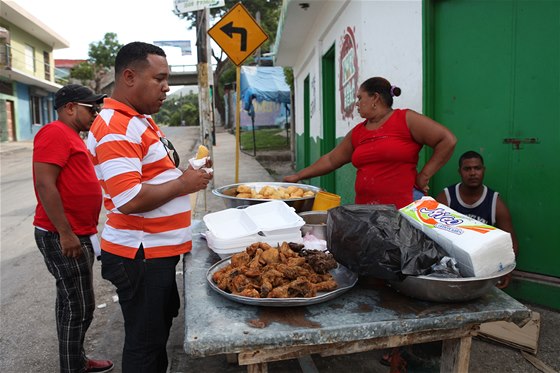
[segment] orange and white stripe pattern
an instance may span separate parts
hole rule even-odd
[[[132,214],[123,214],[118,209],[134,198],[140,191],[143,184],[157,185],[176,179],[181,175],[181,171],[175,167],[160,139],[163,135],[150,116],[140,114],[124,104],[106,97],[103,108],[91,127],[87,142],[87,146],[94,164],[96,173],[104,192],[104,205],[107,212],[107,221],[102,233],[101,246],[103,250],[123,257],[134,258],[140,245],[144,247],[144,254],[146,259],[174,256],[190,251],[192,247],[191,234],[191,213],[189,195],[180,196],[149,212]]]

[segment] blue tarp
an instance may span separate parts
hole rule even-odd
[[[251,96],[255,95],[258,102],[267,101],[290,104],[290,88],[286,82],[282,67],[268,67],[246,66],[241,66],[240,91],[244,108],[249,104]]]

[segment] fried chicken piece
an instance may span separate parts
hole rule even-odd
[[[245,251],[251,257],[253,257],[254,256],[256,252],[259,247],[259,242],[255,243],[254,243],[247,247]]]
[[[259,293],[256,289],[252,288],[248,288],[239,293],[236,293],[236,295],[254,298],[260,298],[260,294]]]
[[[251,278],[258,278],[260,275],[261,277],[262,272],[261,268],[250,268],[246,266],[244,266],[242,270],[244,275]]]
[[[331,291],[336,289],[337,285],[336,281],[332,280],[330,280],[312,284],[314,289],[318,292],[325,291]]]
[[[261,258],[261,264],[263,261],[265,265],[266,264],[278,263],[280,259],[279,254],[279,250],[275,248],[271,247],[267,249],[262,253]]]
[[[305,246],[302,244],[295,243],[293,242],[289,242],[288,245],[292,251],[296,252],[300,252]]]
[[[286,265],[293,267],[304,265],[302,264],[306,263],[306,258],[301,257],[297,256],[299,257],[294,257],[288,258]]]
[[[318,250],[309,250],[305,249],[301,251],[301,255],[303,256],[313,269],[316,273],[322,274],[327,273],[331,269],[337,268],[338,264],[332,255],[333,254],[328,253]]]
[[[260,259],[263,252],[263,250],[259,248],[258,248],[255,253],[253,257],[247,266],[252,269],[261,267]]]
[[[233,255],[232,256],[230,260],[231,266],[236,267],[240,267],[245,265],[250,262],[251,258],[248,253],[245,251],[243,252],[237,253]]]
[[[228,269],[230,269],[230,267],[228,266],[226,266],[213,273],[212,278],[212,279],[214,283],[218,283]]]
[[[274,247],[269,244],[265,242],[259,242],[258,244],[259,248],[260,248],[264,251],[268,250],[269,249],[273,248]]]
[[[282,285],[286,282],[284,278],[284,274],[276,269],[275,269],[271,267],[267,266],[266,271],[262,272],[261,277],[263,283],[266,281],[270,283],[273,287],[276,287]]]
[[[228,266],[226,271],[224,272],[222,276],[218,278],[217,286],[222,290],[227,291],[230,287],[230,281],[241,272],[239,270],[238,268],[232,268]]]
[[[249,285],[252,285],[251,282],[248,277],[242,274],[238,274],[238,275],[232,278],[228,286],[230,291],[235,294],[241,292],[246,289]]]
[[[273,288],[268,294],[268,298],[282,298],[305,297],[307,298],[316,296],[316,291],[313,285],[309,281],[302,277],[301,277],[285,285]]]
[[[269,280],[265,279],[264,278],[261,284],[260,295],[262,298],[266,298],[271,290],[273,289],[273,285],[272,284]]]
[[[300,256],[298,254],[291,249],[287,242],[283,242],[280,246],[279,249],[280,253],[284,255],[287,258],[296,257]]]

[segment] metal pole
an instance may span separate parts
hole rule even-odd
[[[236,67],[236,114],[235,112],[236,118],[236,145],[235,178],[235,183],[239,183],[239,159],[240,153],[239,155],[240,143],[240,113],[241,109],[240,92],[240,67],[238,64]]]
[[[252,122],[252,126],[253,144],[253,156],[256,156],[256,145],[255,128],[255,114],[254,112],[252,117],[251,118]]]

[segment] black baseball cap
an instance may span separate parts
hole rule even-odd
[[[70,84],[63,87],[56,92],[55,97],[55,110],[70,102],[91,103],[101,103],[107,95],[105,94],[96,94],[90,89],[84,86],[76,84]]]

